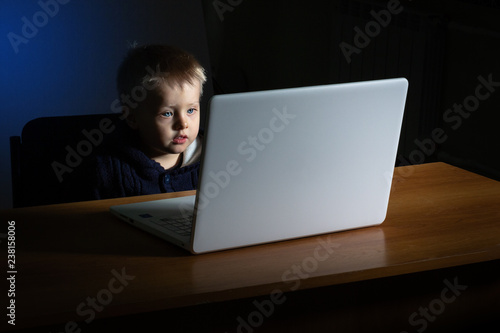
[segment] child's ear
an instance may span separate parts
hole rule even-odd
[[[123,106],[122,109],[122,119],[125,119],[129,127],[135,130],[138,128],[138,124],[137,123],[135,114],[131,111],[129,107],[125,106]]]

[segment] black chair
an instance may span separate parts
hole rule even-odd
[[[24,126],[21,136],[10,137],[13,199],[13,207],[20,207],[78,201],[90,199],[87,192],[82,189],[85,179],[90,171],[87,167],[93,155],[99,151],[118,126],[123,126],[124,121],[120,120],[120,114],[96,114],[92,115],[48,117],[38,118],[30,121]]]

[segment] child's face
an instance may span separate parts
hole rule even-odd
[[[147,92],[148,96],[141,107],[134,112],[134,123],[132,127],[138,130],[144,145],[147,154],[153,159],[165,157],[167,154],[178,155],[184,151],[196,138],[199,130],[200,114],[200,93],[201,85],[197,81],[193,86],[186,82],[181,86],[176,85],[160,84],[157,90]]]

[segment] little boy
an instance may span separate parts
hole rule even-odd
[[[205,71],[196,59],[188,53],[176,47],[163,45],[148,45],[132,49],[118,69],[117,84],[122,106],[122,118],[126,124],[114,133],[115,140],[105,151],[96,158],[96,181],[93,186],[93,198],[98,199],[170,192],[196,189],[198,181],[201,147],[201,141],[199,137],[200,113],[200,99],[206,79]]]

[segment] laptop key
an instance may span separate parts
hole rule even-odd
[[[151,221],[158,225],[165,228],[170,231],[174,232],[182,236],[188,236],[191,234],[192,224],[192,217],[170,218],[163,218]]]

